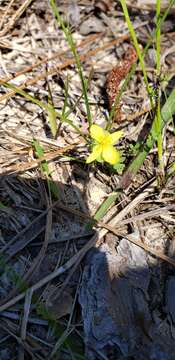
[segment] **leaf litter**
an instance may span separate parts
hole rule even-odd
[[[84,161],[88,154],[85,140],[71,125],[57,118],[58,132],[52,137],[47,110],[1,85],[0,110],[0,213],[0,266],[1,270],[0,285],[0,359],[84,359],[174,359],[175,314],[174,297],[175,286],[174,269],[174,179],[168,167],[174,160],[174,126],[172,121],[167,125],[164,134],[164,164],[168,174],[167,182],[158,184],[154,179],[158,178],[155,147],[150,153],[136,176],[101,221],[94,223],[93,217],[103,201],[117,188],[123,176],[111,173],[108,167],[100,164],[87,167]],[[64,106],[65,91],[68,78],[68,99],[65,110],[70,112],[69,118],[86,136],[88,129],[80,81],[75,68],[75,62],[68,48],[61,30],[57,27],[48,1],[24,1],[1,2],[0,41],[1,46],[0,67],[1,80],[23,88],[30,95],[48,104],[51,96],[56,111],[60,114]],[[64,21],[69,21],[74,38],[79,45],[78,49],[86,78],[93,69],[88,91],[93,121],[100,126],[105,126],[109,110],[107,96],[106,82],[113,68],[118,68],[132,43],[118,1],[69,1],[57,2]],[[138,137],[147,135],[152,117],[149,111],[149,99],[144,87],[142,74],[137,64],[136,70],[122,96],[122,124],[115,119],[112,129],[116,131],[123,129],[126,139],[119,144],[128,164],[135,154]],[[143,2],[128,0],[127,5],[134,10],[133,21],[141,47],[146,44],[153,29],[155,3],[147,1]],[[169,73],[172,80],[174,76],[174,28],[172,15],[174,6],[163,25],[162,36],[162,75]],[[152,45],[145,59],[149,80],[154,86],[154,46]],[[44,157],[37,159],[32,139],[37,140],[44,150]],[[52,192],[49,181],[53,182],[57,189],[58,199]],[[48,163],[49,175],[43,172],[43,162]],[[162,87],[168,93],[171,82]],[[142,248],[130,242],[138,242]],[[164,1],[163,12],[168,2]]]

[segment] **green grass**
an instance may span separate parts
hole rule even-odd
[[[48,119],[50,126],[51,132],[54,138],[56,138],[58,131],[57,118],[57,114],[55,109],[52,95],[52,91],[51,90],[49,80],[48,82]],[[63,120],[62,116],[61,117]]]
[[[159,163],[162,171],[163,171],[163,166],[162,131],[164,127],[170,120],[175,112],[174,105],[174,89],[167,99],[163,109],[161,109],[159,96],[155,101],[156,94],[149,83],[145,65],[144,62],[144,57],[148,50],[151,44],[155,44],[157,64],[155,69],[157,77],[159,78],[161,73],[160,54],[161,47],[160,45],[161,27],[167,16],[171,7],[175,2],[175,0],[170,0],[168,7],[162,16],[160,16],[160,0],[157,0],[156,9],[156,28],[145,47],[144,51],[141,51],[134,28],[131,21],[125,0],[120,0],[123,11],[131,36],[134,45],[137,53],[145,84],[153,111],[154,116],[152,128],[148,137],[144,143],[137,144],[138,151],[136,156],[126,170],[120,184],[120,191],[127,186],[128,182],[132,180],[139,170],[149,152],[155,143],[157,143]],[[73,127],[74,130],[86,139],[86,137],[76,125],[69,118],[70,113],[75,110],[77,104],[75,104],[75,108],[73,109],[66,110],[68,106],[68,92],[69,82],[67,78],[64,94],[64,103],[62,111],[59,114],[54,108],[51,91],[49,93],[49,99],[47,104],[30,95],[24,91],[19,89],[13,85],[5,82],[3,85],[13,90],[30,101],[36,104],[48,112],[49,118],[49,122],[53,137],[55,137],[59,130],[56,121],[58,117],[62,125],[65,122]],[[90,127],[92,123],[92,119],[89,105],[88,94],[88,88],[90,79],[86,80],[83,74],[83,68],[69,27],[65,25],[54,0],[50,0],[51,7],[54,15],[65,36],[67,42],[74,57],[77,69],[80,79],[82,87],[82,94],[79,98],[83,97],[85,103],[87,118]],[[119,93],[116,97],[115,101],[109,116],[106,128],[111,130],[113,116],[120,99],[136,69],[136,65],[134,65],[123,83]],[[99,208],[95,216],[96,221],[97,220],[101,219],[117,198],[119,192],[116,192],[111,194],[108,198]],[[69,159],[75,160],[74,156]],[[77,161],[80,161],[77,155]]]
[[[131,181],[137,173],[155,142],[157,143],[159,163],[162,171],[163,171],[163,166],[162,131],[164,127],[170,120],[175,112],[174,105],[174,89],[167,100],[162,110],[161,108],[159,96],[153,90],[149,83],[145,65],[144,62],[144,57],[148,50],[151,44],[155,44],[156,50],[156,56],[157,62],[156,69],[156,74],[159,79],[161,72],[160,52],[161,48],[160,38],[161,34],[161,27],[168,14],[171,7],[175,2],[175,0],[171,0],[168,7],[162,16],[160,16],[160,0],[157,0],[156,7],[156,28],[149,40],[145,48],[142,52],[139,45],[136,34],[131,21],[125,0],[120,0],[123,11],[131,36],[134,45],[137,53],[145,84],[153,111],[154,116],[152,128],[145,143],[138,143],[138,151],[136,156],[126,170],[120,184],[121,189],[125,188],[129,181]],[[48,112],[49,123],[53,137],[55,137],[59,130],[56,120],[58,117],[61,123],[66,123],[72,126],[74,130],[86,139],[86,137],[76,125],[69,118],[69,116],[74,109],[67,110],[68,104],[68,94],[69,82],[67,77],[64,94],[64,103],[62,111],[59,114],[54,107],[51,91],[49,89],[49,98],[47,104],[30,95],[24,91],[19,89],[13,85],[5,82],[3,85],[13,90],[30,101],[36,104]],[[88,92],[89,80],[86,80],[83,74],[83,70],[75,43],[70,30],[68,26],[66,26],[59,12],[54,0],[50,0],[50,4],[54,15],[65,36],[67,42],[74,57],[77,69],[80,79],[82,87],[82,96],[84,99],[86,109],[87,119],[90,127],[92,123],[92,119],[89,105]],[[108,131],[112,126],[112,121],[116,106],[119,102],[122,95],[136,69],[136,65],[134,65],[125,80],[116,98],[108,119],[107,127]],[[99,208],[95,216],[96,220],[101,219],[116,199],[118,195],[117,192],[108,197],[108,198]],[[51,175],[46,170],[47,162],[42,165],[42,170],[46,172],[48,177]],[[42,156],[39,153],[37,148],[34,149],[38,152],[38,156]],[[71,157],[69,158],[75,160],[75,158]]]
[[[175,2],[175,0],[171,0],[168,7],[161,18],[160,15],[160,0],[157,0],[156,7],[156,29],[153,33],[153,37],[148,42],[144,50],[142,55],[136,35],[135,31],[131,22],[125,0],[120,0],[123,11],[131,36],[131,38],[134,44],[142,71],[144,80],[150,101],[153,110],[156,105],[155,114],[155,118],[154,116],[152,127],[148,136],[144,143],[138,144],[138,151],[136,157],[131,162],[128,168],[126,169],[119,185],[119,191],[113,192],[99,207],[94,217],[96,221],[102,219],[112,205],[117,199],[121,191],[128,187],[136,175],[156,141],[158,148],[158,155],[161,172],[163,172],[163,163],[162,156],[163,158],[162,141],[162,130],[172,119],[172,115],[175,114],[175,90],[173,90],[167,99],[162,109],[160,106],[160,98],[158,98],[154,105],[153,98],[155,95],[157,96],[149,85],[148,78],[144,62],[144,57],[152,43],[156,43],[156,55],[157,61],[156,68],[157,76],[160,77],[161,67],[160,61],[161,49],[160,37],[161,33],[161,26],[165,20],[168,14],[170,9]],[[115,107],[119,102],[121,96],[136,68],[134,64],[125,80],[124,85],[120,92],[116,97],[110,119],[110,123],[115,111]]]
[[[160,78],[161,74],[161,20],[160,22],[161,16],[160,12],[161,8],[161,1],[157,0],[156,7],[156,54],[157,70],[157,77]],[[159,89],[157,91],[157,98],[156,102],[157,106],[156,111],[156,120],[155,118],[156,128],[157,132],[159,133],[157,141],[158,153],[159,162],[161,171],[163,173],[164,164],[163,163],[163,145],[162,147],[163,141],[161,129],[161,109]]]
[[[67,42],[71,50],[74,57],[78,72],[81,82],[83,95],[85,103],[87,116],[87,119],[90,127],[92,123],[92,120],[87,91],[88,87],[88,82],[85,78],[83,74],[83,71],[81,62],[77,51],[75,42],[74,41],[69,27],[65,25],[63,20],[56,5],[54,0],[50,0],[50,4],[53,12],[58,24],[62,29],[64,33]]]
[[[146,69],[145,68],[144,61],[143,61],[146,54],[151,44],[154,44],[156,35],[156,32],[158,27],[160,28],[163,23],[168,15],[171,8],[175,2],[175,0],[170,0],[170,2],[162,17],[159,17],[157,24],[156,29],[150,37],[148,42],[144,49],[143,54],[140,51],[139,45],[137,39],[134,29],[130,20],[128,11],[126,6],[126,2],[124,0],[123,3],[123,7],[125,11],[124,13],[127,20],[128,28],[130,29],[131,37],[133,37],[133,41],[137,50],[137,55],[139,56],[137,57],[141,59],[141,66],[143,71],[144,77],[145,82],[147,87],[148,93],[150,97],[150,101],[153,106],[152,97],[153,95],[154,97],[154,93],[150,87],[148,82]],[[129,82],[135,72],[137,66],[138,65],[134,64],[131,69],[123,83],[119,92],[116,97],[113,105],[109,115],[107,126],[106,125],[107,130],[110,130],[113,124],[112,120],[116,110],[116,108],[120,101],[121,97],[123,93],[126,89]],[[122,2],[121,0],[119,1]],[[159,53],[160,55],[160,50]]]
[[[163,139],[162,141],[161,124],[161,114],[159,90],[155,91],[149,85],[147,73],[144,62],[144,54],[142,55],[136,35],[136,34],[131,21],[129,15],[125,0],[121,0],[121,3],[126,22],[127,22],[128,28],[130,32],[133,43],[137,52],[138,57],[141,69],[142,69],[144,81],[145,83],[148,95],[149,96],[152,109],[156,106],[155,117],[155,124],[156,130],[159,135],[157,141],[158,151],[158,155],[160,167],[163,173],[163,152],[162,145]],[[156,75],[159,79],[161,72],[161,24],[162,24],[160,11],[161,9],[161,1],[157,0],[156,5],[156,29],[155,33],[156,53]],[[156,99],[154,100],[154,95]]]
[[[136,50],[137,54],[140,64],[141,69],[143,73],[144,80],[148,94],[150,98],[151,105],[153,108],[152,95],[151,97],[152,91],[148,81],[148,78],[144,62],[144,58],[141,51],[134,28],[130,19],[128,11],[125,0],[121,0],[121,4],[127,25],[130,32],[131,38],[133,42],[134,46]]]
[[[156,30],[152,37],[148,42],[143,52],[141,52],[134,28],[130,19],[125,0],[121,0],[122,9],[130,32],[133,43],[136,49],[145,84],[152,108],[155,115],[150,132],[144,142],[139,144],[136,156],[131,162],[124,174],[119,185],[119,189],[112,193],[100,206],[94,217],[95,221],[102,219],[112,205],[117,199],[119,195],[133,180],[153,146],[157,142],[159,165],[163,172],[163,165],[162,132],[164,128],[172,119],[172,115],[175,114],[175,88],[168,96],[164,105],[161,110],[160,98],[154,100],[155,95],[149,83],[144,61],[144,57],[150,45],[155,42],[157,63],[156,66],[156,74],[159,78],[161,74],[161,64],[160,60],[161,46],[161,26],[167,15],[170,8],[175,1],[170,1],[169,6],[161,18],[160,15],[160,0],[157,0],[156,9]],[[69,83],[69,79],[67,78],[64,91],[64,102],[62,110],[60,113],[56,111],[53,102],[51,89],[49,88],[49,92],[48,103],[43,102],[16,87],[11,84],[5,83],[3,85],[11,89],[28,100],[36,104],[47,112],[50,128],[54,139],[59,131],[57,120],[58,118],[62,124],[66,123],[72,126],[76,132],[84,136],[80,130],[69,118],[73,108],[68,110]],[[66,27],[55,4],[55,0],[51,0],[50,3],[55,17],[59,25],[63,30],[65,37],[75,59],[76,64],[82,87],[82,96],[84,100],[86,109],[87,120],[90,128],[92,122],[92,118],[90,110],[88,95],[89,80],[85,79],[81,62],[69,27]],[[68,332],[58,323],[54,322],[51,326],[55,329],[55,333],[59,337],[63,336],[60,347],[68,349],[72,352],[72,358],[80,359],[84,358],[81,346],[76,348],[73,340]],[[41,171],[47,180],[49,190],[55,198],[59,198],[59,190],[52,180],[52,175],[49,169],[49,165],[47,161],[42,161],[40,167]],[[136,69],[136,65],[134,65],[125,80],[118,95],[116,97],[114,104],[110,113],[107,125],[107,130],[111,129],[113,116],[117,105],[120,99]],[[37,158],[42,158],[44,154],[44,149],[38,141],[33,139],[33,147]],[[46,313],[46,309],[37,308],[39,314],[52,323],[51,314]],[[16,275],[11,273],[7,267],[6,271],[10,273],[12,279],[21,289],[24,285]],[[1,210],[5,210],[6,206],[2,203],[0,203]],[[172,165],[172,173],[175,173],[175,162]],[[81,161],[78,157],[77,152],[77,161]],[[70,159],[76,160],[73,156]]]
[[[49,193],[51,193],[56,200],[58,200],[60,195],[59,189],[55,182],[52,179],[52,175],[50,171],[48,162],[45,160],[43,160],[40,165],[41,171],[46,178],[48,187]],[[40,144],[38,140],[34,139],[33,140],[33,147],[36,155],[39,159],[43,157],[44,155],[44,149]]]
[[[82,340],[76,335],[75,335],[61,324],[60,324],[59,320],[55,320],[55,314],[48,310],[44,303],[40,302],[36,302],[36,310],[37,314],[41,316],[43,319],[48,321],[51,329],[54,334],[58,339],[58,346],[56,343],[56,353],[52,354],[54,355],[54,354],[58,356],[59,351],[63,349],[66,349],[69,353],[73,357],[78,360],[82,360],[84,359],[83,352],[83,347]],[[60,360],[60,357],[56,357],[57,359],[59,358]]]
[[[46,104],[46,103],[42,101],[37,99],[37,97],[33,96],[13,85],[13,84],[1,81],[0,80],[0,84],[1,84],[5,87],[12,90],[17,94],[21,95],[23,97],[27,100],[37,105],[48,113],[54,110],[57,118],[59,118],[60,122],[63,123],[65,122],[66,123],[72,127],[75,131],[83,137],[84,137],[84,135],[77,125],[75,125],[72,120],[69,119],[68,116],[66,116],[62,117],[62,114],[57,111],[53,109],[53,105],[50,103]],[[50,124],[50,128],[52,132],[52,130],[54,126],[54,124],[52,128],[52,124]],[[55,132],[52,133],[52,134],[54,138]],[[70,114],[72,112],[69,112],[69,116]]]

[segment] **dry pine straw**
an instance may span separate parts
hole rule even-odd
[[[115,97],[119,90],[119,86],[121,81],[126,75],[130,69],[132,65],[136,60],[136,56],[135,52],[133,48],[129,48],[128,52],[126,52],[125,56],[122,62],[113,69],[110,73],[107,78],[107,92],[109,99],[109,105],[111,109]],[[4,174],[24,171],[34,167],[38,165],[41,161],[53,159],[60,153],[73,148],[70,146],[50,154],[46,154],[44,157],[39,160],[35,160],[27,164],[15,165],[9,168]],[[49,70],[46,75],[46,72],[37,77],[28,81],[24,84],[20,86],[20,90],[32,84],[37,83],[38,80],[42,79],[46,76],[55,74],[57,71],[62,69],[74,63],[74,59],[70,60],[67,60],[60,65],[58,65],[57,69]],[[89,52],[85,55],[81,55],[81,60],[83,61],[94,55],[98,53],[98,51],[102,51],[107,48],[116,44],[119,44],[128,38],[127,34],[126,36],[121,36],[120,38],[110,42],[96,49]],[[3,81],[7,81],[27,72],[32,70],[36,67],[50,60],[55,58],[60,57],[66,53],[66,51],[58,54],[55,54],[52,56],[36,63],[36,65],[33,65],[23,70],[18,72],[15,77],[10,76],[1,80]],[[8,25],[4,30],[3,34],[11,28],[12,28],[16,20],[20,16],[30,3],[30,1],[24,1],[26,2],[22,5],[17,13],[15,13]],[[104,34],[99,34],[91,36],[80,44],[80,47],[100,36]],[[116,113],[115,120],[119,122],[121,121],[120,104]],[[13,91],[1,97],[0,100],[4,100],[8,97],[11,97],[14,93]]]
[[[134,49],[129,47],[129,51],[125,55],[124,60],[111,71],[107,78],[107,92],[109,99],[109,105],[111,109],[115,97],[118,92],[120,83],[122,79],[126,76],[132,65],[136,60],[136,55]],[[39,160],[29,161],[28,164],[15,165],[11,167],[4,172],[4,174],[24,171],[34,167],[38,165],[41,161],[53,159],[60,153],[70,149],[71,146],[64,149],[60,149],[54,153],[46,154],[43,158]],[[35,77],[19,87],[21,89],[33,84],[49,75],[53,75],[57,73],[58,69],[60,70],[74,63],[74,58],[69,60],[63,61],[63,63],[57,67],[41,74],[40,76]],[[119,38],[108,43],[94,50],[90,51],[85,55],[81,55],[81,60],[83,61],[103,50],[110,47],[121,43],[125,40],[128,39],[128,35],[124,35]],[[50,60],[55,58],[60,57],[66,53],[66,51],[58,54],[55,54],[52,56],[36,63],[36,65],[33,65],[23,70],[18,72],[15,77],[9,76],[1,80],[3,81],[7,81],[10,79],[14,79],[21,74],[25,74],[41,64],[46,63]],[[21,15],[29,5],[31,1],[25,1],[14,15],[1,34],[3,35],[7,32],[14,26],[15,22]],[[91,36],[80,44],[80,48],[84,45],[90,41],[92,41],[99,36],[104,34],[99,34]],[[121,120],[121,115],[118,106],[115,118],[119,123]],[[0,99],[1,101],[10,97],[15,93],[13,91],[4,95]]]
[[[174,266],[175,264],[174,260],[169,257],[162,252],[154,250],[142,241],[135,240],[132,233],[126,234],[122,233],[116,226],[130,214],[132,214],[145,199],[158,190],[154,181],[152,186],[146,187],[145,191],[134,197],[132,196],[128,203],[112,220],[107,223],[100,221],[93,226],[96,228],[103,228],[97,230],[95,234],[79,251],[76,249],[75,254],[56,269],[29,287],[28,291],[16,296],[13,295],[10,299],[5,298],[0,308],[0,312],[8,308],[25,298],[25,305],[24,303],[25,312],[22,322],[21,332],[20,336],[22,340],[26,340],[27,329],[27,325],[32,296],[35,291],[45,286],[51,281],[68,271],[68,275],[61,286],[63,290],[78,267],[82,259],[90,248],[96,245],[97,247],[103,241],[105,234],[109,231],[115,234],[118,238],[125,237],[130,241],[143,248],[151,254],[168,263]],[[10,75],[3,79],[6,81],[13,80],[17,77],[31,72],[40,65],[44,64],[53,59],[58,59],[62,61],[36,76],[32,74],[33,77],[21,84],[20,89],[24,89],[31,85],[37,84],[39,80],[43,80],[50,75],[54,75],[66,68],[75,63],[74,58],[66,59],[64,57],[68,51],[65,51],[54,54],[40,61],[37,61],[35,65],[27,66],[22,70],[18,72],[15,76]],[[123,61],[112,70],[107,79],[107,90],[109,98],[109,105],[112,106],[114,98],[118,91],[120,83],[123,78],[129,70],[132,64],[136,60],[134,52],[131,47],[133,54],[132,61],[128,62],[127,52]],[[73,146],[68,146],[46,154],[41,160],[30,160],[30,156],[28,161],[12,165],[6,166],[3,175],[22,172],[36,168],[42,160],[52,160],[65,151],[73,148]],[[82,61],[86,61],[100,52],[103,53],[105,49],[109,49],[116,45],[120,45],[130,38],[127,34],[125,35],[120,35],[118,39],[107,41],[102,45],[86,53],[81,50],[80,57]],[[14,15],[1,32],[1,35],[5,35],[15,27],[15,23],[30,4],[31,1],[24,1],[18,11],[15,12]],[[83,219],[92,218],[88,215],[58,202],[48,206],[45,214],[55,207],[59,207],[64,211],[72,213],[77,217]],[[89,37],[80,43],[80,50],[85,45],[92,42],[96,39],[106,35],[104,34],[98,34]],[[11,91],[0,97],[0,101],[10,99],[15,93]],[[173,205],[168,205],[163,211],[174,210]],[[158,203],[157,209],[157,217],[162,210]],[[149,213],[148,209],[143,216],[147,217]],[[35,261],[32,261],[31,268],[34,271],[33,266]],[[137,115],[131,115],[132,120]],[[120,123],[120,117],[115,119]],[[130,222],[135,221],[131,216]],[[122,64],[126,66],[126,73]],[[137,189],[139,193],[139,184]],[[156,216],[155,213],[150,216]],[[49,230],[46,226],[46,232]],[[43,211],[42,216],[45,216]],[[10,241],[8,245],[10,248]]]

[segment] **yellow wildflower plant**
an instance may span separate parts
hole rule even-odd
[[[117,131],[111,134],[107,131],[101,128],[100,126],[93,124],[90,128],[90,135],[93,140],[95,140],[95,144],[93,146],[92,152],[88,157],[86,161],[87,164],[92,162],[96,160],[99,161],[105,161],[112,165],[114,165],[120,162],[120,152],[115,149],[114,146],[121,137],[122,137],[123,133],[122,131]]]

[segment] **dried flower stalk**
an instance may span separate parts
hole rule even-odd
[[[116,97],[119,93],[121,81],[126,77],[130,70],[132,66],[137,60],[137,54],[134,48],[130,47],[125,54],[123,59],[118,65],[113,68],[107,76],[106,83],[106,91],[108,96],[109,108],[111,110],[114,103]],[[122,116],[121,107],[122,106],[121,102],[117,105],[116,110],[114,116],[114,121],[118,122],[119,123],[123,121],[124,117]]]

